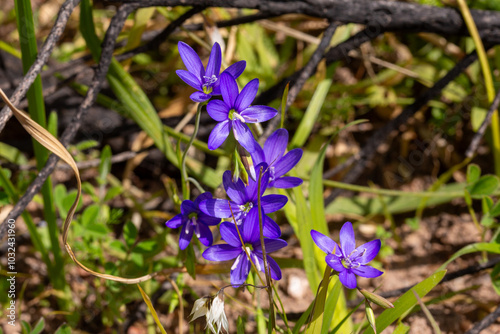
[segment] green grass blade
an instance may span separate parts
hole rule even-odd
[[[323,317],[323,321],[321,329],[321,334],[327,334],[331,326],[335,311],[337,307],[337,303],[341,295],[342,289],[342,285],[340,281],[337,276],[333,276],[331,280],[336,281],[332,288],[329,292],[328,297],[326,301],[324,314]]]
[[[491,253],[500,254],[500,244],[496,243],[473,243],[475,244],[468,245],[464,247],[452,255],[451,258],[442,265],[440,267],[438,270],[444,270],[447,266],[450,263],[459,257],[463,256],[463,255],[476,252],[483,251]]]
[[[313,334],[320,333],[322,328],[324,311],[326,310],[325,306],[329,283],[330,283],[330,274],[332,270],[329,266],[327,266],[324,273],[314,304],[314,309],[312,318],[305,333],[308,334]]]
[[[413,291],[415,291],[418,295],[421,298],[431,291],[442,279],[446,273],[446,270],[442,270],[437,272],[418,284],[394,302],[394,308],[385,310],[377,319],[376,324],[377,332],[380,333],[391,324],[414,307],[418,302]],[[363,333],[368,334],[373,334],[373,328],[369,328]]]

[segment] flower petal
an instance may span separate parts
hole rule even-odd
[[[230,74],[225,72],[220,75],[220,89],[223,99],[230,108],[234,108],[235,101],[239,93],[237,84],[235,78]]]
[[[347,288],[352,289],[356,288],[357,284],[356,278],[355,274],[350,271],[346,269],[339,273],[339,278],[342,284]]]
[[[325,235],[315,230],[311,230],[310,234],[313,240],[318,247],[326,253],[329,254],[335,253],[334,252],[337,248],[338,250],[338,245],[332,239]]]
[[[221,65],[221,49],[218,43],[216,41],[212,47],[211,51],[207,65],[206,72],[205,76],[210,77],[214,75],[217,77],[219,76]]]
[[[232,121],[233,131],[235,138],[240,144],[243,147],[250,153],[252,153],[255,149],[255,140],[252,133],[246,124],[244,124],[238,120],[234,120]]]
[[[222,122],[228,120],[229,109],[225,102],[221,100],[213,100],[208,103],[207,107],[207,112],[210,116],[213,119],[218,122]]]
[[[201,202],[199,207],[202,212],[210,216],[218,218],[231,218],[232,216],[231,210],[232,210],[233,214],[235,215],[241,211],[239,207],[236,203],[223,199],[209,199]],[[231,209],[230,208],[229,204],[231,205]]]
[[[265,154],[263,149],[261,148],[259,143],[256,140],[254,143],[254,149],[252,154],[251,155],[252,161],[255,166],[263,162],[266,162]]]
[[[191,222],[187,222],[183,227],[181,230],[179,238],[179,248],[182,250],[186,249],[191,241],[193,234],[194,230],[194,226],[192,226]]]
[[[251,80],[242,90],[238,96],[235,101],[235,105],[234,106],[236,111],[242,111],[249,107],[250,105],[253,101],[254,100],[258,90],[259,85],[259,81],[256,77],[255,79]]]
[[[247,198],[245,186],[242,180],[240,179],[235,183],[232,178],[231,171],[224,171],[223,178],[223,185],[226,192],[230,199],[239,205],[244,205],[248,202],[248,198]]]
[[[326,263],[333,269],[339,273],[347,270],[343,265],[340,258],[337,256],[333,254],[328,254],[325,259]]]
[[[257,207],[253,207],[248,213],[244,222],[240,227],[240,232],[245,243],[253,243],[258,240],[260,236],[259,231],[259,213]]]
[[[230,222],[223,222],[220,226],[220,232],[222,239],[232,246],[235,247],[240,247],[240,251],[242,246],[235,224],[234,224]]]
[[[274,117],[278,114],[277,110],[271,107],[265,106],[258,105],[254,106],[251,106],[240,112],[240,114],[245,120],[248,123],[264,122]]]
[[[266,250],[266,253],[271,253],[283,248],[287,246],[287,242],[281,239],[264,239],[265,246]],[[258,252],[262,252],[262,251],[260,240],[258,244],[254,246],[254,250]]]
[[[274,259],[267,255],[267,261],[270,268],[271,274],[272,279],[276,280],[280,280],[282,277],[281,271],[279,266]]]
[[[265,159],[269,166],[273,166],[284,154],[286,150],[288,143],[288,131],[284,129],[278,129],[267,139],[264,145],[264,149]]]
[[[214,150],[221,146],[222,144],[226,139],[229,134],[229,132],[231,129],[231,122],[228,120],[222,122],[217,124],[211,132],[208,141],[208,147],[210,150]]]
[[[261,204],[263,209],[266,214],[274,212],[279,210],[287,203],[288,199],[286,196],[282,195],[274,194],[270,194],[272,195],[267,195],[262,197],[261,200]]]
[[[281,235],[281,230],[278,224],[272,219],[266,215],[264,215],[263,234],[266,238],[279,238]]]
[[[245,282],[248,276],[250,270],[251,264],[245,252],[241,252],[241,253],[236,259],[231,269],[231,284],[235,286],[239,286]]]
[[[208,226],[212,226],[217,225],[220,223],[221,219],[216,217],[213,217],[202,212],[199,212],[198,215],[198,222],[204,224]]]
[[[198,207],[195,204],[195,203],[190,200],[184,200],[181,204],[181,213],[186,216],[187,216],[192,213],[198,211]]]
[[[207,101],[211,98],[212,94],[206,94],[200,91],[196,91],[198,92],[195,92],[190,95],[190,99],[195,102],[199,102],[199,103]]]
[[[303,154],[303,153],[302,149],[296,148],[298,149],[293,149],[280,159],[274,164],[275,172],[275,177],[276,179],[280,177],[290,171],[300,160]]]
[[[174,229],[180,227],[185,221],[182,214],[178,214],[169,220],[165,223],[167,227]]]
[[[273,182],[271,186],[276,188],[285,189],[293,188],[302,184],[303,180],[302,179],[297,177],[293,177],[283,176]]]
[[[239,77],[243,72],[246,66],[246,61],[239,61],[231,65],[223,71],[223,73],[225,72],[231,74],[235,79]]]
[[[341,250],[345,258],[346,257],[355,249],[355,237],[353,228],[351,223],[350,222],[346,222],[342,227],[340,231],[340,242]]]
[[[383,272],[373,267],[364,265],[362,265],[356,268],[351,268],[352,272],[357,275],[362,277],[371,278],[377,277],[383,274]]]
[[[212,233],[210,229],[207,225],[202,224],[198,224],[197,229],[198,227],[199,235],[197,235],[197,236],[200,242],[204,245],[208,247],[212,245],[213,241],[213,237]]]
[[[204,200],[208,199],[212,199],[213,197],[211,193],[209,192],[205,192],[201,194],[195,199],[194,203],[196,207],[199,207],[199,204]]]
[[[232,246],[228,244],[218,244],[220,245],[215,245],[208,248],[204,251],[202,255],[206,260],[213,261],[223,261],[230,260],[235,258],[242,252],[241,248],[237,248]]]
[[[381,246],[381,242],[380,239],[376,239],[366,243],[360,246],[356,249],[356,254],[363,255],[359,257],[358,262],[362,264],[365,264],[373,260],[376,256],[380,250]]]
[[[197,54],[189,45],[183,42],[179,42],[178,47],[179,53],[188,71],[195,75],[201,79],[205,73],[204,68],[199,56]]]
[[[261,196],[263,195],[267,187],[269,179],[269,173],[266,172],[267,168],[267,164],[263,163],[258,165],[253,168],[255,175],[255,181],[252,177],[248,180],[248,184],[246,188],[247,200],[256,203],[258,199],[258,193],[259,183],[258,183],[260,172],[261,166],[263,170],[263,174],[261,178],[261,184],[260,188],[261,192]]]
[[[202,86],[201,85],[200,79],[195,75],[190,72],[183,70],[177,70],[176,73],[185,83],[194,88],[198,90],[201,90]]]

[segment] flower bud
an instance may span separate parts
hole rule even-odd
[[[368,291],[364,289],[359,289],[359,290],[363,295],[366,299],[386,309],[390,308],[394,308],[394,305],[386,299],[378,295]]]

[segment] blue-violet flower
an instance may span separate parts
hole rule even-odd
[[[214,128],[210,134],[208,141],[208,145],[209,149],[213,150],[219,147],[227,138],[232,129],[235,139],[249,152],[253,152],[255,148],[255,140],[251,132],[246,123],[264,122],[276,116],[278,111],[272,107],[258,105],[250,106],[254,99],[257,93],[259,83],[258,79],[253,79],[239,92],[235,78],[227,73],[222,73],[220,77],[220,90],[224,101],[214,99],[207,104],[207,112],[215,121],[220,122]]]
[[[258,182],[249,178],[247,187],[240,178],[237,182],[234,182],[230,171],[226,171],[223,175],[223,184],[227,194],[231,200],[221,199],[209,199],[205,200],[200,203],[200,210],[206,214],[219,218],[231,218],[234,216],[235,220],[238,225],[246,224],[248,220],[256,219],[257,226],[259,222],[257,207],[258,207]],[[263,230],[264,236],[271,238],[276,238],[281,236],[281,231],[278,225],[269,217],[265,214],[274,212],[282,208],[288,201],[287,197],[283,195],[273,194],[262,196],[266,188],[270,174],[266,172],[262,174],[261,187],[261,205],[263,212]],[[260,165],[256,167],[257,174],[260,170]]]
[[[360,246],[355,249],[355,237],[353,228],[351,222],[346,222],[342,227],[340,231],[340,248],[333,240],[319,232],[311,229],[311,236],[318,247],[328,254],[325,259],[327,264],[333,269],[339,273],[339,278],[342,284],[349,289],[353,289],[357,287],[356,275],[363,277],[372,278],[380,276],[383,272],[370,266],[365,265],[369,262],[373,260],[380,250],[381,244],[380,239],[373,240]]]
[[[221,66],[221,50],[219,44],[215,43],[212,48],[209,58],[206,70],[204,68],[200,58],[190,46],[183,42],[178,42],[179,53],[187,69],[188,70],[177,70],[176,73],[184,82],[197,90],[197,92],[191,94],[190,98],[195,102],[204,102],[208,100],[214,95],[221,95],[219,75]],[[235,79],[239,77],[246,67],[246,61],[239,61],[227,68],[223,73],[228,73]]]
[[[288,143],[288,131],[285,129],[277,129],[266,141],[263,150],[257,143],[255,146],[255,151],[251,154],[254,165],[257,165],[263,162],[267,163],[269,170],[269,187],[284,188],[292,188],[301,185],[303,181],[297,177],[283,176],[291,170],[298,163],[301,158],[303,153],[301,149],[297,148],[290,151],[284,156]]]
[[[166,226],[173,229],[182,226],[179,241],[179,246],[181,250],[185,250],[191,241],[193,234],[196,234],[201,243],[207,247],[212,245],[213,241],[212,233],[209,226],[218,225],[221,219],[206,214],[199,210],[199,206],[202,201],[213,198],[211,192],[205,192],[197,197],[195,201],[184,200],[181,205],[181,213],[173,217],[173,218],[166,222]]]
[[[231,268],[231,284],[238,286],[245,282],[250,271],[251,265],[247,253],[258,270],[264,272],[263,256],[259,234],[258,213],[256,210],[249,213],[248,218],[244,224],[239,227],[244,246],[242,244],[235,225],[229,222],[223,222],[220,226],[220,233],[222,238],[228,244],[220,244],[212,246],[204,251],[203,256],[206,259],[212,261],[223,261],[236,259]],[[265,238],[264,241],[267,261],[269,265],[271,277],[275,280],[281,280],[281,270],[277,263],[267,254],[278,250],[288,245],[285,241],[280,239],[271,239]]]

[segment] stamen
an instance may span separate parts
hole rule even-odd
[[[233,116],[238,119],[243,123],[246,123],[246,120],[240,115],[236,112],[235,113],[234,111]]]

